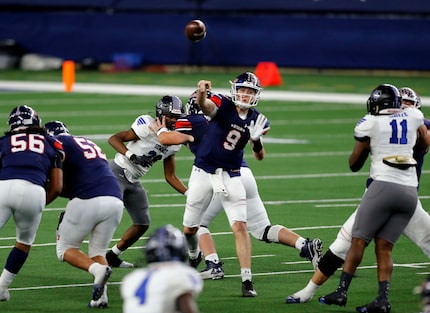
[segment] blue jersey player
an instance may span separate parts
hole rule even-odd
[[[316,266],[319,259],[322,255],[322,243],[320,239],[316,238],[312,240],[306,239],[282,225],[272,225],[268,216],[265,206],[260,197],[257,184],[252,172],[243,158],[241,166],[241,179],[246,191],[247,217],[247,227],[252,236],[257,239],[269,243],[278,243],[292,247],[294,247],[300,251],[300,256],[307,258]],[[215,247],[215,244],[208,228],[211,222],[223,209],[221,202],[222,197],[219,193],[212,200],[209,206],[204,213],[198,232],[199,247],[205,258],[206,267],[199,272],[203,279],[222,279],[225,275]],[[203,113],[196,103],[196,92],[194,92],[189,99],[186,105],[186,111],[187,115],[178,119],[175,125],[175,131],[193,136],[194,141],[186,144],[195,155],[208,126],[209,120]],[[181,142],[179,137],[173,132],[164,132],[159,135],[160,142],[164,144],[177,144]],[[155,133],[164,126],[162,122],[156,120]],[[198,266],[200,259],[199,257],[191,263],[194,267]],[[263,149],[254,155],[260,159],[265,150]]]
[[[121,220],[123,208],[122,196],[117,179],[111,171],[105,153],[93,142],[87,138],[80,136],[74,136],[70,134],[66,126],[61,121],[52,121],[45,124],[46,131],[62,143],[65,154],[65,159],[63,164],[64,178],[64,187],[61,196],[69,198],[64,215],[60,215],[60,221],[58,229],[56,250],[58,259],[90,273],[94,276],[94,282],[92,298],[89,303],[88,307],[107,307],[108,303],[106,282],[112,272],[105,257],[107,249],[117,227]],[[87,236],[89,236],[88,255],[79,249]]]
[[[241,269],[242,285],[242,294],[245,298],[258,296],[252,284],[251,261],[251,245],[246,223],[247,218],[246,205],[246,192],[240,177],[240,169],[246,144],[251,140],[254,152],[259,153],[263,149],[260,138],[268,129],[266,126],[267,118],[255,109],[260,96],[261,89],[259,80],[253,73],[247,72],[238,76],[231,84],[231,96],[210,93],[208,98],[208,90],[212,89],[210,81],[202,80],[198,82],[197,103],[205,115],[209,116],[211,120],[198,148],[189,183],[185,211],[183,219],[184,233],[188,241],[190,259],[198,259],[199,253],[196,234],[199,228],[203,214],[209,205],[214,194],[221,193],[222,204],[235,237],[236,251]]]
[[[0,140],[0,230],[12,216],[16,226],[16,243],[9,254],[0,278],[0,301],[8,301],[10,297],[8,288],[26,261],[37,232],[45,205],[54,200],[62,190],[62,161],[63,155],[61,143],[46,134],[45,130],[41,126],[41,120],[34,109],[26,105],[20,105],[12,110],[8,119],[9,129]]]

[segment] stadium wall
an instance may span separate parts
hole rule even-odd
[[[328,0],[322,1],[300,0],[268,0],[264,1],[248,0],[237,1],[223,0],[169,0],[147,1],[138,0],[120,1],[92,0],[90,7],[87,0],[9,0],[0,0],[0,40],[13,39],[29,52],[78,61],[89,57],[100,62],[111,62],[115,54],[130,53],[141,54],[144,65],[159,64],[224,66],[254,66],[261,61],[274,61],[281,67],[310,68],[430,70],[430,1],[409,0],[405,9],[404,0]],[[207,25],[207,37],[199,43],[192,43],[186,40],[183,32],[184,26],[189,20],[200,17]]]

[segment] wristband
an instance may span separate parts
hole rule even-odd
[[[157,132],[157,136],[158,136],[162,133],[164,132],[168,132],[169,130],[165,127],[160,128]]]
[[[252,140],[253,145],[252,149],[253,151],[258,153],[259,152],[263,149],[263,147],[260,139],[256,141],[254,141]]]
[[[133,153],[128,150],[127,150],[125,154],[125,155],[129,160],[133,154]]]

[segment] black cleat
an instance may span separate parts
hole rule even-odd
[[[356,307],[356,311],[360,313],[390,313],[391,307],[389,301],[386,299],[382,300],[376,300],[372,302],[360,307]]]
[[[242,282],[242,296],[245,297],[255,297],[257,296],[257,292],[254,290],[253,283],[249,280],[245,280],[247,281]]]
[[[323,304],[331,305],[333,304],[339,306],[345,306],[347,302],[347,292],[345,291],[341,291],[337,290],[327,295],[319,297],[319,302]]]

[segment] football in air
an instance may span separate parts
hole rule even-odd
[[[206,26],[201,20],[195,19],[196,20],[192,20],[186,24],[185,29],[185,35],[189,40],[194,42],[198,42],[204,38],[205,38],[206,34]]]

